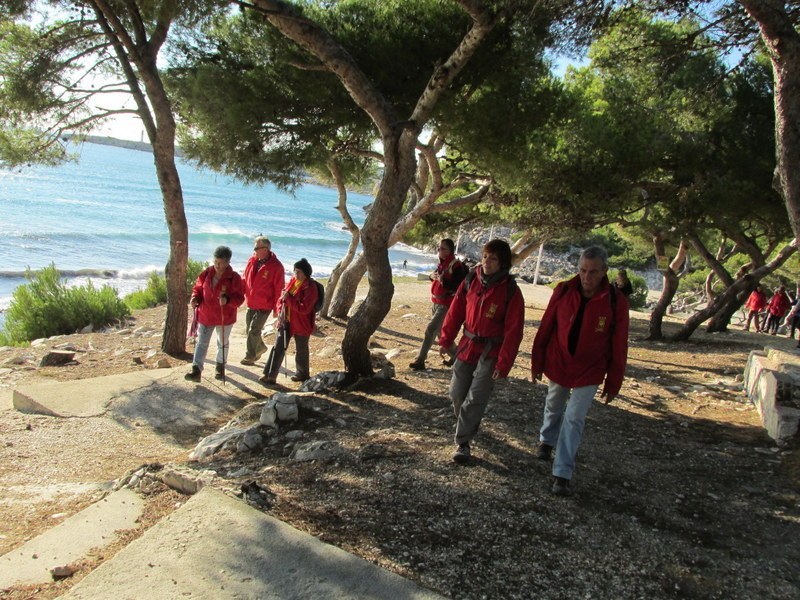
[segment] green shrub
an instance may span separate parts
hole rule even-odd
[[[55,265],[51,265],[37,272],[27,271],[25,276],[30,282],[15,288],[6,316],[4,339],[13,343],[18,343],[55,335],[72,333],[90,325],[101,327],[129,316],[130,310],[119,297],[115,289],[107,285],[97,290],[91,282],[79,287],[68,287],[65,280],[61,280]]]
[[[133,310],[149,308],[166,302],[167,298],[166,278],[153,271],[150,275],[144,289],[133,292],[125,296],[124,300],[128,307]]]
[[[124,300],[130,309],[135,310],[153,307],[167,302],[167,288],[166,277],[158,274],[154,270],[150,275],[144,289],[133,292],[125,296]],[[187,266],[186,283],[187,294],[189,294],[199,274],[206,268],[206,264],[202,262],[189,259]]]
[[[629,278],[631,282],[633,290],[629,297],[630,307],[635,310],[639,310],[645,306],[649,289],[644,278],[635,274],[629,274]]]

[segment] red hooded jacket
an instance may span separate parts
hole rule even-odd
[[[571,388],[602,384],[605,378],[604,392],[615,396],[621,388],[627,360],[627,344],[629,325],[629,302],[624,294],[616,293],[616,309],[613,315],[609,281],[605,279],[600,290],[586,303],[577,345],[574,356],[569,353],[568,347],[570,330],[581,304],[581,287],[579,275],[567,281],[559,283],[554,290],[535,337],[532,350],[532,375],[544,373],[550,380],[564,387]]]
[[[514,363],[523,336],[524,316],[524,300],[520,290],[516,285],[512,296],[508,299],[508,288],[512,278],[507,276],[490,285],[484,285],[481,265],[475,267],[475,273],[470,282],[465,281],[461,283],[447,313],[441,331],[439,343],[442,348],[451,348],[463,324],[465,332],[458,343],[457,358],[470,364],[476,364],[489,343],[488,356],[497,358],[496,368],[502,377],[506,377]]]
[[[745,308],[759,312],[765,309],[767,305],[767,300],[766,295],[763,291],[755,290],[750,294],[745,304]]]
[[[239,274],[229,265],[223,273],[215,288],[213,284],[215,270],[213,266],[207,267],[198,277],[192,291],[192,299],[196,298],[199,302],[197,317],[199,323],[207,327],[232,324],[236,322],[238,307],[244,302],[244,296],[242,280]],[[220,306],[219,300],[222,293],[229,299],[225,305]]]
[[[770,299],[767,308],[769,313],[778,317],[784,316],[791,306],[791,300],[785,292],[778,290],[774,294]]]
[[[251,256],[245,267],[243,277],[247,307],[251,309],[265,311],[274,311],[285,283],[285,272],[282,264],[274,253],[270,252],[269,258],[259,268],[257,256]]]
[[[315,313],[314,308],[318,298],[317,287],[307,277],[293,295],[290,291],[285,300],[279,300],[277,309],[283,322],[288,322],[290,335],[310,336],[313,332],[315,327]],[[293,290],[298,282],[294,276],[285,287],[286,291]]]
[[[440,261],[437,267],[436,272],[441,278],[433,281],[431,287],[431,301],[434,303],[449,306],[452,302],[455,295],[456,291],[466,275],[466,270],[460,260],[451,254],[445,261]]]

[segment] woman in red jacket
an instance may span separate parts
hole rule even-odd
[[[788,311],[791,305],[791,300],[785,290],[785,286],[781,285],[775,292],[767,305],[767,309],[768,315],[766,324],[764,330],[772,335],[776,335],[780,321]]]
[[[744,329],[749,332],[751,321],[755,318],[755,331],[760,333],[761,329],[760,313],[767,307],[767,299],[761,284],[758,284],[755,289],[750,295],[745,303],[745,307],[748,311],[746,324]]]
[[[444,319],[439,341],[440,353],[443,358],[456,355],[449,391],[456,419],[455,441],[457,448],[453,457],[454,463],[467,464],[471,456],[470,443],[478,431],[496,380],[506,377],[514,363],[523,336],[524,316],[524,299],[510,272],[512,253],[507,242],[493,239],[484,246],[481,264],[461,284]],[[463,334],[456,349],[454,342],[463,325]]]
[[[267,386],[275,384],[289,341],[293,336],[295,340],[296,350],[295,360],[296,374],[290,380],[302,382],[310,378],[309,357],[309,337],[313,333],[315,324],[315,307],[318,297],[317,286],[311,281],[312,266],[303,258],[294,264],[294,275],[290,280],[280,297],[277,308],[279,315],[279,326],[275,342],[265,366],[263,376],[258,380]]]
[[[552,470],[554,477],[552,492],[557,495],[569,495],[571,479],[587,413],[600,384],[604,384],[602,395],[607,405],[620,391],[626,364],[629,321],[627,297],[613,288],[607,277],[607,253],[603,247],[593,246],[584,250],[579,261],[579,273],[571,279],[558,285],[553,292],[534,340],[532,351],[532,377],[535,382],[545,374],[549,380],[539,444],[535,456],[548,461],[555,450],[555,457]]]
[[[233,251],[225,245],[215,249],[213,265],[204,270],[198,277],[192,291],[191,306],[197,310],[198,332],[191,372],[184,377],[188,380],[199,382],[212,333],[217,330],[216,379],[223,379],[229,336],[237,317],[237,310],[244,300],[243,284],[240,276],[229,266]]]

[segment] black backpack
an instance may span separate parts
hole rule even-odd
[[[312,279],[312,283],[316,285],[318,296],[317,300],[314,307],[314,313],[318,313],[321,309],[324,303],[325,289],[323,285],[317,281]]]

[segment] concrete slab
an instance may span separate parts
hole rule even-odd
[[[104,547],[114,540],[116,531],[132,528],[142,513],[144,503],[136,493],[127,489],[122,489],[107,496],[53,528],[0,557],[0,590],[16,585],[44,583],[52,580],[49,570],[57,566],[63,566],[82,558],[93,548]]]
[[[133,390],[149,386],[158,381],[168,378],[177,369],[152,369],[73,381],[59,381],[21,386],[13,391],[13,407],[21,412],[60,417],[89,417],[103,414],[114,397]]]
[[[69,599],[105,599],[111,597],[122,599],[153,598],[233,598],[288,599],[293,598],[432,599],[441,597],[408,580],[306,534],[212,488],[204,488],[181,508],[152,528],[86,577],[62,598]]]
[[[13,403],[13,390],[9,389],[0,389],[0,411],[5,410],[11,410],[14,408]]]

